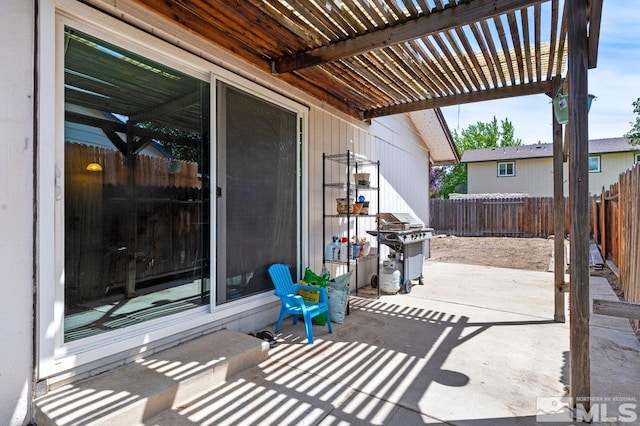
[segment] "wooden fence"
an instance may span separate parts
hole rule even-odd
[[[119,152],[119,151],[81,144],[67,143],[65,147],[65,180],[72,180],[78,182],[95,181],[99,178],[101,184],[108,185],[126,185],[130,170],[127,166],[127,157]],[[198,164],[194,162],[171,160],[165,157],[156,157],[140,154],[134,155],[135,185],[163,187],[201,187],[201,182],[198,178]],[[86,167],[89,162],[98,162],[103,168],[103,173],[87,173]],[[169,172],[172,167],[174,172]]]
[[[640,167],[637,166],[621,174],[618,182],[612,185],[608,190],[604,190],[600,196],[594,197],[592,203],[593,233],[595,242],[600,246],[601,252],[606,259],[614,263],[619,272],[619,285],[624,294],[624,299],[628,302],[640,302]],[[640,322],[636,320],[636,328]]]
[[[197,163],[181,162],[180,173],[170,173],[168,159],[139,155],[135,157],[134,196],[131,186],[127,184],[126,158],[116,151],[67,143],[65,150],[65,295],[68,306],[91,301],[103,296],[110,290],[125,287],[129,259],[135,258],[135,277],[137,284],[157,280],[168,280],[176,276],[196,273],[205,255],[204,250],[208,245],[202,239],[203,227],[208,226],[204,212],[208,209],[205,192],[197,176]],[[100,163],[104,170],[99,173],[87,171],[86,164],[92,161]],[[128,248],[132,238],[135,238],[135,254]]]
[[[546,237],[554,233],[553,197],[524,197],[522,198],[512,198],[468,199],[450,200],[434,199],[430,200],[430,226],[438,232],[459,236]],[[570,228],[569,216],[565,213],[565,234]],[[568,203],[565,199],[565,212],[568,212]]]

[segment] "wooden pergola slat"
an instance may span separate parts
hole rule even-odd
[[[478,84],[477,88],[480,89],[482,85],[485,88],[489,88],[490,84],[487,78],[487,76],[479,62],[477,57],[472,48],[468,38],[461,28],[457,28],[455,31],[463,46],[465,53],[469,59],[471,63],[472,69],[475,70],[475,74],[471,72],[471,75],[477,75],[481,81],[476,84]]]
[[[525,53],[524,62],[524,67],[526,70],[527,77],[529,81],[534,81],[533,73],[534,75],[534,65],[532,61],[532,58],[530,46],[529,25],[529,19],[527,9],[525,8],[520,11],[522,18],[523,45],[524,55]]]
[[[383,22],[377,14],[370,15],[366,14],[364,10],[360,8],[358,4],[353,4],[351,8],[347,3],[342,3],[344,8],[365,26],[367,32],[374,31],[384,26]]]
[[[425,0],[417,0],[418,4],[420,7],[422,11],[422,14],[426,14],[425,15],[430,13],[429,4],[428,6]]]
[[[525,66],[523,58],[522,45],[520,38],[518,26],[516,17],[514,12],[509,12],[506,14],[507,18],[507,22],[510,32],[511,36],[511,40],[513,44],[513,49],[515,53],[516,59],[516,64],[518,72],[518,76],[517,77],[518,81],[525,81],[525,74],[524,70]]]
[[[434,34],[432,37],[440,51],[444,53],[445,58],[449,68],[454,75],[457,76],[458,81],[461,82],[460,92],[464,93],[473,90],[473,84],[470,78],[470,76],[463,71],[464,65],[458,60],[459,56],[452,53],[449,47],[440,33],[438,34]],[[441,34],[448,34],[446,31]],[[433,52],[435,56],[438,53]]]
[[[411,74],[416,82],[422,82],[423,87],[423,91],[427,96],[432,97],[437,96],[442,94],[439,89],[438,84],[436,83],[431,75],[425,72],[424,68],[418,65],[420,58],[415,56],[415,52],[406,48],[411,46],[407,45],[398,45],[388,48],[388,52],[392,52],[396,61],[400,61],[404,57],[404,62],[407,72]]]
[[[370,2],[365,5],[360,5],[357,9],[363,11],[360,13],[366,14],[369,18],[375,25],[379,29],[384,28],[388,25],[378,11],[371,2]]]
[[[420,98],[433,97],[435,92],[433,86],[429,77],[423,74],[419,68],[415,66],[415,62],[410,59],[410,55],[403,49],[404,45],[396,45],[383,50],[391,60],[397,62],[402,61],[403,65],[402,70],[407,77],[406,83],[414,87]]]
[[[400,22],[407,22],[408,16],[404,13],[402,11],[396,4],[395,0],[380,0],[383,6],[381,9],[384,10],[388,10],[392,12],[397,18],[391,18],[392,21],[396,19]]]
[[[505,62],[507,66],[507,70],[510,78],[510,85],[516,85],[516,79],[513,66],[513,62],[508,42],[507,41],[505,30],[500,17],[493,17],[492,20],[497,30],[500,43],[501,43],[502,51],[505,57]]]
[[[499,86],[506,86],[507,84],[506,76],[504,74],[501,60],[499,56],[487,21],[486,20],[479,23],[481,27],[490,52],[493,59],[494,65],[499,77]]]
[[[331,64],[323,65],[320,69],[327,74],[327,77],[332,79],[348,88],[355,93],[359,100],[359,104],[374,103],[379,105],[388,103],[391,97],[383,94],[377,89],[373,89],[374,83],[352,66],[349,61],[340,61]]]
[[[534,5],[534,42],[535,48],[536,80],[539,81],[542,79],[542,69],[541,46],[541,6],[541,4]]]
[[[549,58],[554,59],[557,45],[558,30],[559,8],[559,0],[551,0],[551,18],[550,27],[551,31],[550,38],[550,43],[551,49],[549,54]],[[548,63],[546,79],[549,80],[554,76],[554,72],[553,61],[551,59]]]
[[[471,85],[469,90],[477,90],[481,88],[482,84],[480,83],[479,76],[480,73],[472,72],[475,68],[471,61],[472,56],[475,59],[474,55],[467,55],[460,46],[463,42],[458,43],[458,39],[453,35],[456,33],[451,30],[442,32],[453,49],[456,59],[460,61],[461,68],[460,72],[465,75],[468,80],[470,80]],[[466,40],[464,33],[462,38]]]
[[[414,40],[407,43],[414,53],[421,56],[416,57],[417,62],[421,63],[429,77],[438,86],[438,92],[441,96],[447,94],[453,94],[453,93],[448,75],[440,72],[437,66],[427,52],[423,47],[424,45]]]
[[[360,56],[365,56],[374,69],[380,70],[380,79],[388,86],[405,98],[414,100],[418,99],[415,93],[405,84],[397,84],[398,81],[401,81],[401,76],[395,73],[395,71],[386,67],[386,61],[378,57],[377,52],[370,52]]]
[[[338,34],[342,33],[346,34],[350,38],[357,36],[362,29],[361,25],[354,20],[352,20],[348,13],[344,13],[337,5],[330,2],[326,2],[321,4],[315,3],[308,5],[309,8],[313,7],[317,10],[319,15],[324,15],[325,13],[327,22],[334,23],[335,21],[335,27]]]
[[[284,27],[293,34],[300,38],[300,41],[311,47],[318,47],[329,40],[325,35],[312,30],[300,16],[293,11],[284,6],[281,2],[270,2],[265,4],[260,0],[245,0],[250,2],[254,7],[259,8],[272,19]],[[296,52],[290,52],[291,55]]]
[[[235,0],[134,0],[213,42],[261,69],[279,72],[278,78],[299,88],[344,112],[357,117],[377,114],[384,109],[395,111],[396,106],[438,98],[548,80],[566,71],[567,3],[561,12],[559,0],[472,0],[462,2],[453,0],[347,0],[323,2],[312,0],[249,0],[239,3]],[[602,0],[589,1],[589,65],[595,64]],[[368,84],[366,93],[369,100],[349,89],[348,81],[358,79],[356,63],[367,64],[367,74],[375,76],[378,83],[387,81],[392,88]],[[326,70],[341,69],[336,87],[325,84],[330,76],[313,70],[323,64]],[[549,24],[542,26],[543,12]]]
[[[403,0],[403,4],[406,8],[407,9],[410,16],[416,18],[414,17],[418,17],[419,13],[417,9],[414,5],[412,1],[410,0],[409,1],[405,0],[404,2]]]
[[[471,3],[445,9],[436,14],[431,14],[384,29],[371,33],[297,54],[276,59],[272,63],[273,73],[286,73],[322,63],[341,59],[386,46],[403,42],[448,30],[465,24],[465,23],[478,21],[517,9],[529,6],[543,0],[505,0],[498,3],[491,0],[476,0]],[[464,7],[464,11],[458,10]]]

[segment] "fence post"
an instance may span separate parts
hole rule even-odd
[[[609,202],[608,199],[609,195],[609,191],[605,191],[604,186],[601,197],[600,210],[599,220],[600,222],[598,227],[599,233],[600,231],[599,241],[601,245],[601,252],[606,259],[607,247],[607,234],[608,234],[606,225],[607,221],[607,210],[606,206]]]

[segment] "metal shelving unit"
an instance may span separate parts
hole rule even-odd
[[[335,154],[329,154],[323,153],[323,200],[322,204],[323,218],[323,228],[322,232],[324,245],[328,243],[332,235],[327,233],[327,221],[342,218],[346,219],[346,235],[348,243],[351,244],[351,237],[366,233],[367,229],[360,229],[360,219],[367,218],[377,218],[379,212],[370,210],[367,214],[359,214],[351,213],[349,207],[345,214],[333,213],[328,213],[329,209],[335,211],[335,204],[327,204],[327,196],[339,194],[348,200],[352,196],[356,202],[360,195],[368,194],[369,198],[373,195],[376,199],[375,207],[379,210],[380,202],[380,192],[378,186],[366,185],[359,185],[351,182],[351,175],[357,173],[370,173],[370,178],[375,177],[375,183],[379,184],[380,180],[379,161],[373,161],[347,150],[347,153]],[[375,241],[375,246],[371,246],[371,254],[355,259],[349,259],[345,261],[338,261],[326,258],[323,249],[323,264],[339,264],[346,265],[348,271],[354,268],[356,287],[356,296],[358,292],[358,271],[360,263],[376,261],[376,277],[380,272],[380,249],[379,236]],[[343,175],[336,181],[327,179],[327,162],[332,162],[344,166]],[[379,221],[375,220],[375,229],[379,230]],[[376,286],[376,296],[379,297],[379,286]]]

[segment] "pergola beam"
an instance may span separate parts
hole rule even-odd
[[[598,49],[601,23],[603,0],[591,0],[589,7],[589,25],[588,48],[589,69],[596,68],[597,64]]]
[[[134,151],[137,152],[150,143],[152,139],[163,141],[173,141],[188,145],[192,145],[193,141],[187,138],[180,136],[173,136],[159,131],[137,127],[133,125],[129,126],[125,123],[121,123],[95,117],[88,116],[70,111],[65,111],[65,120],[98,128],[100,128],[119,151],[126,155],[128,145],[115,132],[126,134],[131,131],[132,135],[139,139],[133,146]]]
[[[388,115],[411,112],[415,111],[476,102],[545,93],[552,91],[552,81],[542,81],[514,86],[507,86],[475,92],[465,93],[443,97],[428,99],[365,111],[362,116],[365,120]]]
[[[272,60],[272,73],[279,74],[290,72],[357,55],[372,50],[382,48],[464,26],[543,2],[545,0],[504,0],[497,2],[493,0],[477,0],[428,14],[416,19],[349,39],[296,54]]]

